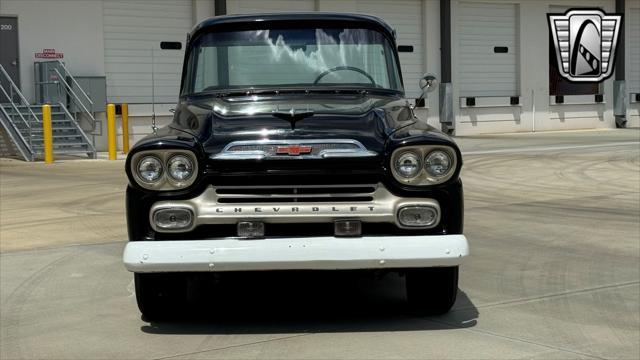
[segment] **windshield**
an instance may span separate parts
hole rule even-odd
[[[183,90],[183,94],[238,88],[285,87],[298,87],[307,89],[313,86],[351,88],[373,88],[403,91],[393,49],[390,43],[382,33],[373,30],[344,28],[318,28],[298,29],[282,29],[218,32],[205,34],[194,40],[188,61],[186,82]]]

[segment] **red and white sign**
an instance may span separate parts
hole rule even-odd
[[[35,54],[35,58],[48,59],[60,59],[64,58],[64,54],[62,52],[58,53],[55,49],[43,49],[42,52],[36,53]]]

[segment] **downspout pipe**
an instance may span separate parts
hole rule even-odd
[[[624,21],[619,31],[617,51],[615,63],[614,99],[614,111],[615,123],[617,128],[625,128],[627,123],[626,116],[626,104],[627,100],[625,78],[625,42]],[[616,14],[624,14],[625,10],[625,0],[616,0],[615,5]],[[623,21],[625,20],[623,16]]]
[[[439,108],[440,112],[439,117],[441,125],[442,131],[449,134],[453,134],[455,130],[455,126],[453,114],[453,98],[452,87],[451,64],[451,0],[440,0],[440,20],[441,68],[441,82],[439,88]]]

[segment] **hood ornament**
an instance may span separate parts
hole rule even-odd
[[[314,111],[309,109],[303,110],[297,110],[294,108],[292,108],[288,111],[284,111],[274,110],[271,115],[280,119],[285,120],[289,122],[292,130],[295,130],[295,126],[297,122],[303,119],[310,117],[314,115]]]

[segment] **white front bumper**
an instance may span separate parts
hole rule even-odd
[[[275,238],[250,240],[238,239],[185,240],[177,241],[150,241],[130,242],[126,245],[123,256],[125,267],[131,272],[189,272],[279,270],[319,270],[364,269],[453,266],[460,265],[469,252],[467,240],[464,235],[431,235],[429,236],[372,236],[352,238],[320,237],[296,238]]]

